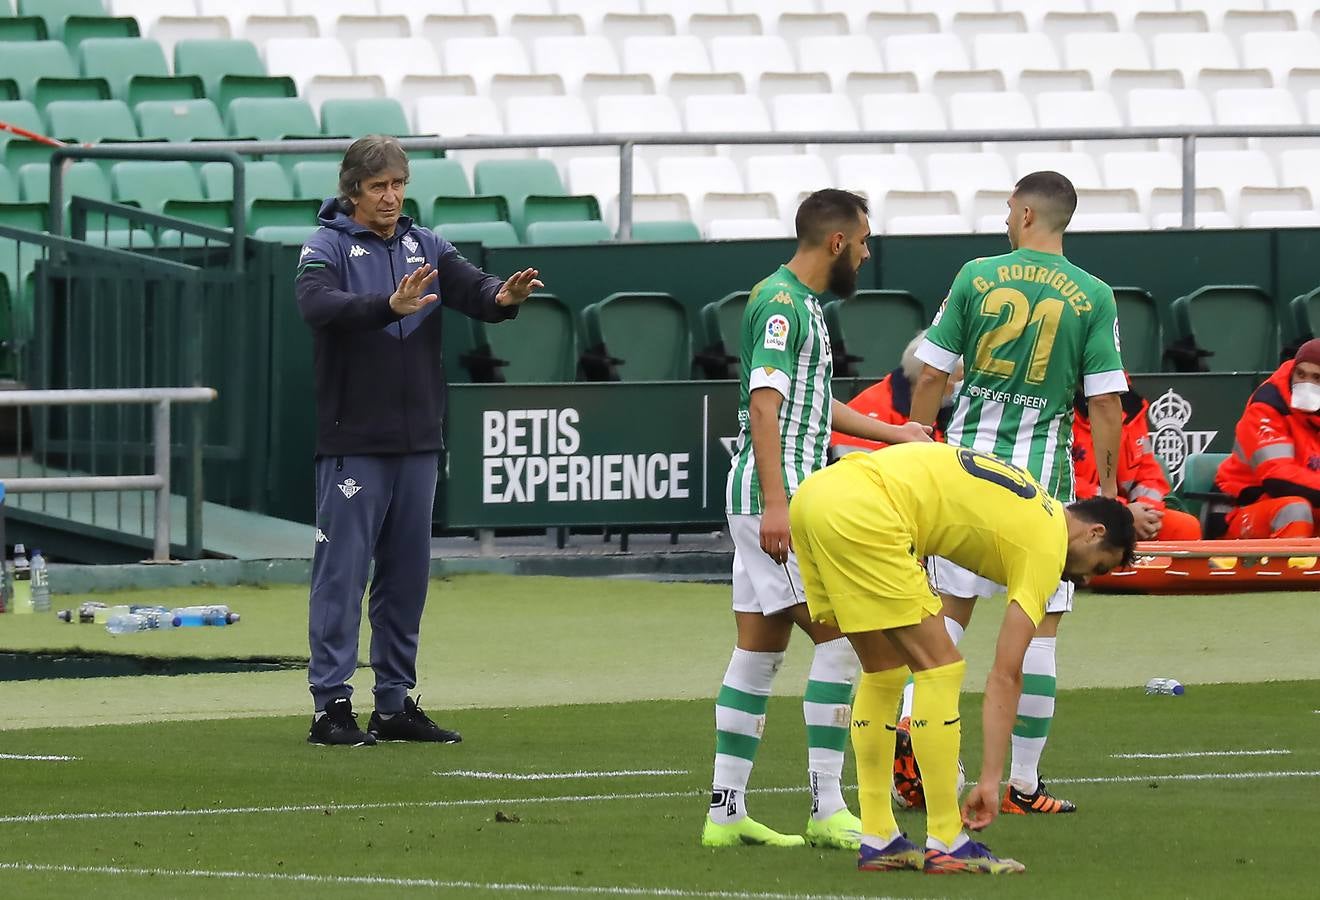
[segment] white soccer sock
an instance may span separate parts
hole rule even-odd
[[[968,835],[964,832],[960,832],[959,834],[950,845],[946,845],[937,838],[927,836],[926,848],[936,850],[943,852],[953,852],[967,843],[970,839]]]
[[[734,648],[716,704],[716,749],[710,817],[719,825],[742,819],[746,814],[743,798],[764,727],[766,709],[773,680],[783,661],[784,652],[756,652]]]
[[[849,737],[851,722],[851,700],[860,669],[860,662],[846,637],[816,645],[803,702],[803,712],[807,730],[809,782],[813,797],[812,814],[818,820],[823,820],[846,808],[841,787],[844,753]]]
[[[1031,794],[1037,790],[1039,779],[1039,762],[1045,746],[1054,712],[1056,687],[1056,638],[1036,637],[1031,640],[1023,661],[1023,689],[1017,711],[1017,717],[1011,740],[1012,746],[1012,759],[1010,773],[1010,783],[1021,792]]]
[[[909,678],[903,690],[901,709],[899,716],[900,721],[911,716],[914,686],[913,680]],[[943,622],[947,633],[956,647],[965,633],[964,627],[952,618],[945,616]]]

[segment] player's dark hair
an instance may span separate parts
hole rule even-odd
[[[866,218],[869,213],[867,199],[857,194],[843,190],[830,188],[815,191],[802,201],[795,216],[795,229],[799,244],[812,245],[823,243],[828,235],[849,229],[856,224],[858,217]]]
[[[1127,506],[1116,500],[1098,496],[1075,502],[1068,506],[1068,510],[1076,517],[1086,522],[1103,525],[1105,529],[1104,544],[1123,551],[1121,565],[1129,565],[1135,557],[1136,534],[1133,517]]]
[[[355,141],[346,152],[341,164],[339,180],[339,201],[344,210],[351,214],[353,210],[353,198],[360,194],[362,182],[390,170],[401,171],[406,182],[409,177],[409,165],[407,155],[396,138],[382,135],[367,135]]]
[[[1046,219],[1045,223],[1055,231],[1062,232],[1070,222],[1077,206],[1077,193],[1071,181],[1062,174],[1052,171],[1037,171],[1029,174],[1020,179],[1015,186],[1016,192],[1022,195],[1030,195],[1044,201],[1044,203],[1028,204],[1034,206]]]

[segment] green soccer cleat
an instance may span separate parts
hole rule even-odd
[[[747,817],[731,823],[722,825],[712,821],[708,815],[703,828],[701,839],[701,846],[715,848],[743,846],[800,847],[806,843],[801,835],[781,834]]]
[[[862,826],[861,820],[845,808],[823,820],[809,819],[806,830],[805,837],[807,844],[814,847],[857,851],[861,848]]]

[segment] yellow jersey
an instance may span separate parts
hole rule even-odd
[[[1046,603],[1058,587],[1067,553],[1067,528],[1062,504],[1048,494],[1028,472],[983,452],[937,443],[904,443],[870,453],[852,453],[835,465],[860,468],[881,488],[912,538],[917,557],[940,556],[1006,587],[1009,599],[1016,601],[1037,625],[1044,617]]]

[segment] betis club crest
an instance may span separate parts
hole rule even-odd
[[[1218,431],[1199,431],[1186,429],[1193,415],[1193,405],[1170,388],[1156,401],[1150,405],[1148,415],[1152,436],[1153,452],[1164,462],[1171,486],[1175,491],[1184,481],[1186,460],[1190,455],[1204,452]]]

